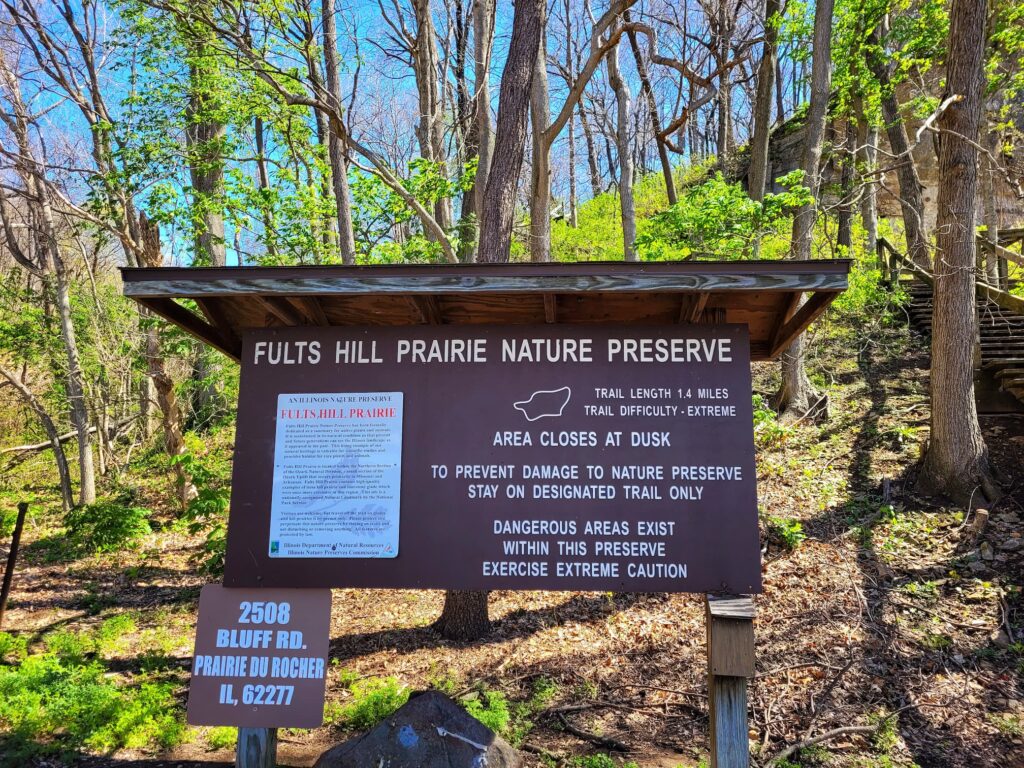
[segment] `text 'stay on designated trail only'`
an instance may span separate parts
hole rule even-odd
[[[681,326],[575,326],[315,327],[255,330],[244,333],[233,491],[224,584],[228,586],[582,590],[758,593],[761,589],[748,328],[743,324]]]

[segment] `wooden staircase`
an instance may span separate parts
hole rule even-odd
[[[980,346],[980,364],[976,378],[976,393],[980,412],[1024,411],[1024,299],[979,281],[977,294]],[[932,275],[913,263],[883,238],[879,238],[878,254],[886,275],[892,284],[901,283],[912,299],[907,307],[911,324],[925,335],[931,335],[933,303]],[[1018,254],[1006,252],[1007,257],[1021,258]]]
[[[1016,397],[1024,406],[1024,314],[1018,314],[1003,308],[986,297],[981,297],[977,300],[981,354],[981,377],[991,377],[998,389]],[[930,335],[932,322],[932,286],[922,281],[915,280],[905,287],[911,297],[908,312],[912,324],[925,335]],[[987,382],[980,382],[983,387]]]

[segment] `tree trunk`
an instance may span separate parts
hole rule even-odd
[[[223,211],[224,173],[223,145],[226,135],[226,125],[216,118],[217,107],[215,91],[208,71],[212,64],[206,44],[202,40],[192,39],[191,44],[192,60],[189,67],[189,99],[185,131],[189,160],[189,169],[193,195],[193,217],[198,228],[195,244],[195,257],[198,264],[218,267],[226,264],[226,247]]]
[[[843,145],[837,148],[840,165],[840,200],[837,213],[838,223],[837,246],[844,251],[840,254],[845,257],[851,257],[852,244],[853,194],[853,184],[854,162],[853,152],[855,141],[855,128],[852,120],[847,120],[845,125]]]
[[[572,116],[568,122],[568,159],[569,163],[568,174],[569,189],[568,192],[568,203],[569,207],[568,216],[568,223],[571,228],[576,228],[578,224],[577,199],[576,163],[577,153],[576,148],[575,121]]]
[[[636,232],[635,206],[633,194],[633,163],[629,137],[629,118],[631,110],[631,95],[627,84],[620,74],[619,63],[619,47],[617,43],[607,54],[608,73],[609,83],[616,95],[617,109],[616,140],[619,165],[619,193],[623,232],[624,257],[626,261],[636,261],[637,257],[634,247]]]
[[[501,83],[495,144],[503,149],[494,156],[487,183],[481,217],[481,242],[478,260],[485,262],[504,262],[509,260],[512,229],[515,212],[515,195],[522,164],[526,138],[532,81],[540,38],[543,13],[543,0],[517,0],[510,43]]]
[[[470,591],[448,590],[445,595],[445,602],[441,616],[433,626],[446,639],[460,641],[475,640],[485,635],[490,629],[490,621],[488,615],[488,591]]]
[[[731,70],[726,69],[720,76],[718,99],[718,129],[717,144],[718,166],[727,176],[731,176],[733,165],[733,148],[734,144],[732,116],[732,93]]]
[[[863,105],[860,99],[856,99],[855,108],[858,119],[857,142],[857,159],[861,167],[861,173],[865,180],[862,187],[860,202],[862,221],[865,232],[865,250],[869,255],[876,253],[877,241],[877,183],[872,175],[875,170],[877,151],[878,129],[869,123],[864,113]]]
[[[998,495],[989,467],[987,449],[979,424],[974,391],[974,341],[977,330],[975,287],[975,232],[974,219],[977,178],[977,151],[970,141],[978,136],[981,115],[986,7],[986,0],[951,0],[948,56],[946,60],[946,97],[957,94],[962,100],[950,105],[938,119],[939,186],[932,337],[931,394],[931,434],[918,482],[921,491],[947,496],[959,504],[977,506],[986,498],[994,502]]]
[[[531,95],[532,78],[536,68],[545,5],[543,0],[517,0],[509,49],[501,84],[495,144],[504,150],[495,156],[488,173],[483,205],[479,208],[481,229],[478,260],[486,262],[505,262],[509,260],[515,203],[515,193],[523,160]],[[486,591],[465,591],[449,590],[446,594],[445,607],[435,626],[444,637],[455,640],[477,639],[490,629]]]
[[[901,116],[886,61],[876,53],[867,55],[868,65],[881,87],[881,107],[891,151],[897,160],[896,172],[899,184],[900,202],[909,256],[913,259],[914,263],[926,269],[931,269],[928,241],[925,231],[922,187],[911,150],[905,125]],[[877,49],[881,40],[880,30],[876,28],[869,37],[868,43]]]
[[[413,66],[419,99],[420,118],[416,130],[422,157],[438,165],[441,176],[446,175],[446,153],[444,147],[444,134],[443,113],[439,83],[439,60],[430,0],[413,0],[413,6],[417,27],[412,53]],[[451,202],[446,196],[434,202],[433,217],[441,229],[448,233],[452,226]],[[434,240],[438,237],[428,230],[426,234],[428,239]]]
[[[596,146],[592,130],[586,115],[581,99],[579,110],[581,125],[583,129],[587,151],[588,165],[593,199],[602,193],[601,177]]]
[[[463,15],[472,8],[464,7],[462,0],[454,2],[454,61],[452,72],[455,80],[456,102],[455,136],[457,145],[457,163],[461,173],[468,163],[478,156],[478,139],[475,123],[474,110],[476,103],[469,86],[467,74],[467,61],[470,31],[473,19]],[[463,263],[472,261],[475,255],[477,231],[476,223],[475,188],[471,187],[460,194],[460,209],[456,226],[458,241],[458,260]]]
[[[641,90],[648,103],[649,118],[654,141],[657,149],[663,177],[665,182],[669,207],[675,205],[678,201],[671,164],[668,154],[668,148],[662,136],[662,130],[656,97],[642,53],[639,46],[635,30],[629,27],[627,33],[641,83]],[[630,21],[629,11],[625,11],[623,16],[626,22]]]
[[[568,158],[569,204],[568,223],[571,228],[578,227],[577,202],[576,157],[577,159],[575,124],[575,117],[573,113],[568,120]],[[572,26],[572,14],[570,0],[565,0],[566,48],[565,68],[570,82],[575,81],[574,48]]]
[[[997,249],[1000,226],[1000,219],[996,191],[996,177],[999,170],[995,160],[999,155],[999,136],[997,131],[988,129],[987,121],[983,121],[984,125],[982,143],[990,155],[982,159],[981,166],[983,170],[981,182],[984,216],[986,249],[984,255],[984,264],[980,265],[987,283],[993,286],[1000,286],[999,254]]]
[[[147,376],[151,380],[156,400],[161,411],[165,451],[172,460],[186,452],[182,431],[182,414],[177,402],[173,380],[167,371],[160,344],[158,329],[149,323],[145,333]],[[159,237],[159,226],[146,218],[145,214],[140,214],[139,228],[143,239],[142,263],[148,268],[162,267],[162,259]],[[177,491],[182,509],[198,494],[190,477],[180,463],[174,463]],[[153,319],[148,309],[139,308],[140,316],[144,321]]]
[[[826,121],[831,78],[831,31],[834,0],[819,0],[815,9],[811,97],[806,122],[806,131],[802,166],[805,173],[804,181],[816,199],[820,188],[820,164]],[[776,398],[777,407],[785,419],[800,419],[810,414],[820,417],[826,416],[826,408],[821,407],[824,397],[814,390],[806,374],[804,362],[804,341],[802,333],[791,344],[782,357],[782,386]],[[794,216],[792,232],[791,259],[806,260],[811,258],[813,231],[816,215],[816,204],[801,206]]]
[[[355,247],[348,177],[348,162],[346,149],[343,140],[331,122],[327,120],[329,161],[332,185],[335,200],[338,223],[338,245],[343,265],[355,265],[356,246]],[[343,111],[340,80],[334,0],[322,0],[323,40],[325,75],[328,92],[339,114]]]
[[[531,89],[530,109],[532,132],[531,192],[530,211],[530,248],[531,260],[535,262],[547,262],[551,260],[551,186],[550,145],[546,142],[544,134],[550,122],[549,91],[546,64],[546,19],[543,19]]]
[[[90,433],[90,427],[88,410],[85,402],[83,378],[75,331],[73,324],[69,290],[62,266],[57,265],[52,286],[55,292],[55,296],[68,366],[66,381],[71,421],[78,435],[77,439],[79,460],[79,504],[84,505],[95,503],[96,498],[95,474]]]
[[[750,144],[750,165],[748,171],[748,193],[752,200],[762,201],[767,185],[769,140],[771,132],[771,117],[774,79],[777,63],[777,50],[778,28],[772,21],[780,11],[781,0],[766,0],[764,16],[764,39],[762,56],[757,71],[756,91],[754,107],[754,129]]]
[[[477,139],[478,163],[473,192],[474,196],[474,209],[477,219],[477,225],[474,237],[478,239],[480,232],[479,222],[484,208],[484,197],[489,175],[494,146],[494,135],[490,112],[489,77],[494,29],[495,7],[495,0],[477,0],[474,6],[473,16],[474,28],[474,57],[475,119]],[[473,251],[477,252],[475,242]]]

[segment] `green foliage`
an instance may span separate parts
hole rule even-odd
[[[101,501],[94,504],[75,508],[70,511],[65,519],[68,541],[81,553],[105,553],[138,547],[143,537],[152,532],[149,522],[149,511],[141,507],[125,506],[115,501]]]
[[[5,509],[0,509],[0,538],[6,538],[12,536],[17,520],[17,511],[14,509]]]
[[[576,768],[640,768],[636,762],[632,761],[624,763],[617,763],[613,758],[606,754],[599,753],[594,755],[584,756],[574,758],[570,764]]]
[[[403,685],[394,677],[369,677],[352,683],[350,690],[353,696],[352,701],[341,707],[336,714],[336,722],[345,727],[356,730],[363,730],[371,728],[398,709],[407,702],[410,692],[409,688]]]
[[[353,225],[357,248],[357,261],[366,264],[393,263],[434,263],[443,259],[443,252],[439,243],[430,241],[417,229],[420,225],[415,213],[408,203],[376,174],[360,172],[351,175],[350,186],[353,203]],[[409,174],[404,181],[404,186],[420,204],[430,210],[440,200],[455,200],[459,195],[472,189],[477,169],[477,158],[470,160],[453,179],[446,176],[444,164],[418,158],[409,163]],[[402,242],[397,242],[392,238],[395,227],[405,225],[413,234]],[[451,236],[455,235],[463,228],[457,226]]]
[[[754,394],[752,398],[755,445],[762,450],[774,448],[782,444],[791,432],[790,428],[780,423],[776,412],[768,406],[762,395]]]
[[[430,676],[428,682],[429,687],[451,696],[459,689],[459,677],[451,670],[447,670],[442,673],[432,663]]]
[[[221,750],[234,749],[237,741],[237,728],[220,726],[208,728],[204,735],[204,740],[211,750]]]
[[[861,329],[869,327],[889,327],[906,321],[902,309],[910,300],[909,294],[900,285],[892,286],[886,285],[874,254],[865,254],[860,246],[861,239],[856,238],[858,245],[852,255],[853,262],[849,276],[849,285],[847,290],[838,296],[831,306],[830,311],[840,313],[854,328]]]
[[[999,714],[990,713],[986,715],[986,720],[992,725],[1004,736],[1014,738],[1019,738],[1024,737],[1024,719],[1016,715],[1007,713]]]
[[[552,258],[557,261],[621,260],[623,256],[623,241],[620,202],[617,192],[605,192],[578,206],[576,228],[571,227],[566,219],[553,221],[551,227],[551,246]],[[650,216],[668,207],[667,193],[662,175],[652,173],[638,178],[634,186],[634,193],[638,230],[643,231]],[[698,177],[704,173],[703,167],[697,166],[701,170],[692,172]],[[679,173],[686,174],[692,169],[686,168]]]
[[[140,748],[152,745],[169,748],[181,742],[186,732],[174,696],[174,686],[168,683],[143,682],[130,688],[118,685],[101,664],[84,659],[89,641],[79,636],[77,643],[68,633],[50,636],[48,652],[29,656],[16,666],[0,667],[0,725],[5,733],[0,738],[0,766],[21,766],[34,757],[45,755],[65,755],[81,750],[108,753],[121,748]]]
[[[185,526],[190,535],[206,534],[203,545],[195,559],[203,572],[213,576],[220,576],[223,572],[226,542],[227,519],[230,497],[230,491],[227,481],[230,470],[228,466],[217,461],[215,455],[203,449],[202,443],[193,434],[186,439],[188,451],[172,459],[172,463],[180,465],[192,481],[197,490],[197,496],[190,501],[180,519],[181,524]]]
[[[496,734],[504,734],[508,732],[511,719],[511,714],[508,702],[504,694],[498,691],[493,691],[485,689],[463,698],[462,703],[468,713]]]
[[[104,620],[95,632],[95,644],[97,653],[103,656],[110,654],[119,647],[124,636],[137,632],[137,625],[133,618],[127,613],[122,613]]]
[[[802,185],[803,171],[795,171],[776,180],[787,190],[781,194],[767,193],[762,202],[751,200],[740,183],[727,183],[720,173],[703,183],[684,190],[677,204],[647,220],[641,230],[638,226],[637,249],[643,258],[653,260],[682,259],[696,255],[722,259],[750,257],[755,243],[773,235],[784,236],[791,213],[799,207],[813,202],[809,189]]]
[[[544,710],[559,693],[560,688],[557,682],[547,676],[541,675],[532,681],[530,696],[524,701],[510,703],[503,692],[480,688],[462,697],[461,702],[468,713],[480,721],[493,731],[505,737],[512,745],[517,746],[523,742],[532,730],[534,725],[532,718]]]
[[[889,753],[898,746],[899,737],[897,727],[897,717],[880,710],[868,717],[869,724],[876,726],[876,730],[871,734],[871,744],[876,753],[884,755]]]
[[[801,520],[769,516],[766,520],[767,529],[769,537],[789,550],[794,550],[806,539]]]
[[[22,636],[18,636],[5,632],[0,632],[0,663],[17,662],[25,658],[27,654],[27,639]]]

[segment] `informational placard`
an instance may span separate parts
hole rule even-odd
[[[748,336],[746,326],[552,326],[382,328],[298,328],[253,331],[245,334],[225,585],[644,591],[761,591]]]
[[[186,718],[191,725],[251,727],[281,727],[316,728],[322,724],[330,627],[331,595],[329,589],[229,589],[219,585],[207,585],[201,590],[195,649]]]
[[[398,550],[403,394],[399,392],[279,394],[277,401],[269,556],[287,558],[355,558],[396,557]]]

